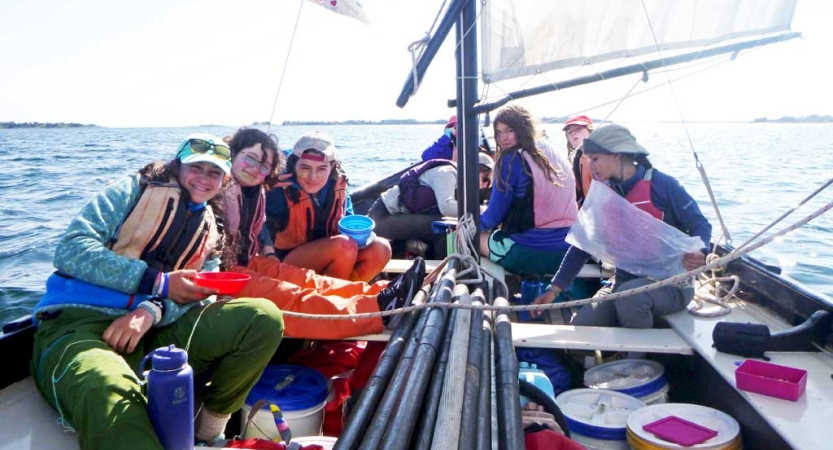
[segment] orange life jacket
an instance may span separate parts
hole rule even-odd
[[[324,204],[317,208],[311,196],[302,189],[292,187],[284,188],[283,192],[288,208],[288,216],[285,227],[278,229],[274,237],[274,245],[277,250],[289,250],[307,242],[323,237],[339,235],[338,222],[343,216],[347,194],[347,178],[343,175],[339,175],[331,186]],[[324,236],[316,236],[316,222],[324,219]],[[327,217],[316,217],[318,214],[325,214]]]
[[[116,253],[132,259],[140,259],[146,261],[148,265],[162,271],[169,271],[185,269],[200,270],[208,257],[218,244],[219,238],[213,211],[209,205],[197,212],[190,212],[181,198],[181,188],[174,180],[167,183],[151,182],[145,186],[139,199],[119,228],[116,241],[109,247]]]

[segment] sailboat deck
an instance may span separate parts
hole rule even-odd
[[[795,402],[744,391],[737,390],[771,427],[795,449],[810,449],[829,448],[828,436],[818,431],[827,429],[833,421],[833,393],[831,377],[833,373],[833,357],[819,352],[767,352],[771,363],[799,368],[808,371],[806,392]],[[712,332],[716,324],[721,321],[766,324],[773,333],[790,327],[784,322],[748,303],[740,301],[732,303],[733,309],[731,315],[713,318],[694,317],[685,310],[665,317],[671,326],[690,346],[713,366],[729,385],[736,387],[735,375],[736,363],[745,359],[740,356],[718,352],[712,346]]]

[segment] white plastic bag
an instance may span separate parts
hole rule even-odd
[[[705,245],[699,237],[691,237],[657,219],[633,205],[610,188],[599,182],[593,182],[578,215],[578,219],[569,232],[566,241],[586,252],[621,269],[638,276],[656,279],[662,279],[684,272],[683,261],[684,254],[697,252]]]

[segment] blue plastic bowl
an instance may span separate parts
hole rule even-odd
[[[368,217],[363,215],[353,215],[343,217],[338,223],[338,228],[341,233],[354,239],[359,246],[366,244],[372,233],[375,226],[374,221]]]

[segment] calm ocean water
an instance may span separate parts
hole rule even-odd
[[[233,133],[233,127],[194,127],[190,128],[143,128],[28,129],[0,130],[0,312],[0,324],[29,313],[44,290],[44,282],[53,269],[52,258],[57,240],[80,207],[109,181],[135,171],[154,159],[171,158],[180,140],[192,132],[203,131],[221,135]],[[821,185],[833,174],[832,126],[821,124],[689,124],[688,131],[708,174],[724,220],[736,245],[745,241]],[[441,125],[316,126],[334,137],[352,187],[370,183],[418,160],[422,151],[440,135]],[[785,274],[833,302],[833,214],[829,214],[752,253],[754,257],[782,267]],[[628,124],[642,145],[651,152],[651,160],[657,168],[678,178],[700,204],[714,226],[715,238],[720,229],[694,161],[682,124],[639,124]],[[273,127],[283,148],[291,147],[296,138],[313,127]],[[833,199],[832,187],[794,215],[796,220]],[[564,147],[560,124],[545,127],[557,147]],[[775,229],[791,224],[790,217]]]

